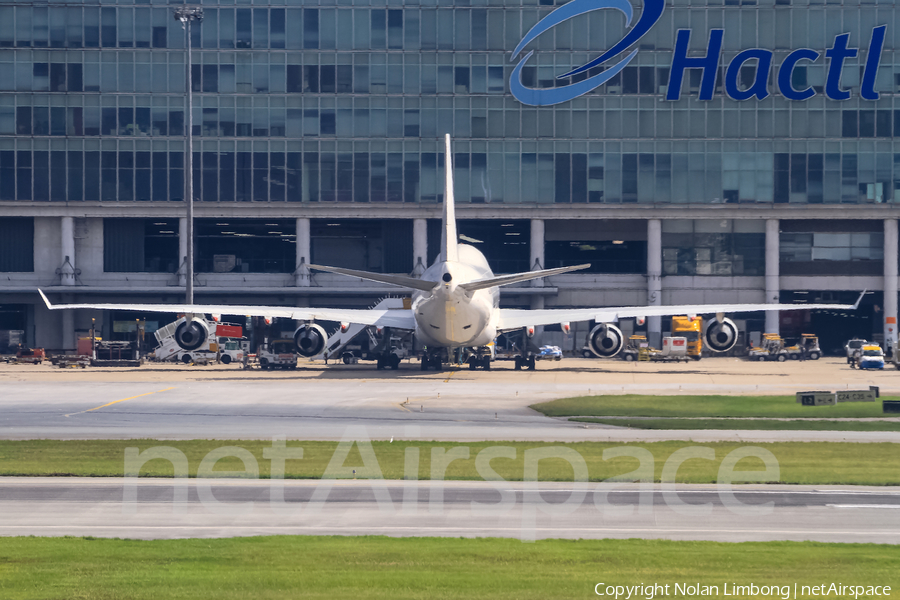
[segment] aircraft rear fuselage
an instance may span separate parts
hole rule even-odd
[[[425,271],[421,279],[439,282],[432,292],[414,292],[412,306],[416,322],[416,338],[427,347],[442,347],[449,348],[484,346],[492,342],[497,332],[499,289],[495,287],[469,292],[459,287],[460,284],[493,277],[492,272],[483,254],[471,245],[458,244],[458,261],[437,261]]]

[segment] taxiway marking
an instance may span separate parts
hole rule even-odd
[[[174,387],[175,386],[163,389],[145,393],[122,399],[110,402],[106,404],[79,412],[67,414],[64,416],[69,417],[78,414],[95,411],[118,403],[123,402],[145,396],[151,395],[157,393],[171,390],[176,388]]]

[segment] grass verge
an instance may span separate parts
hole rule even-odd
[[[701,418],[679,419],[659,419],[649,418],[633,419],[623,418],[609,419],[590,417],[577,417],[568,419],[575,422],[595,423],[640,429],[657,430],[704,430],[708,429],[723,430],[806,430],[829,431],[900,431],[900,422],[894,421],[829,421],[793,419],[789,420],[755,419],[705,419]]]
[[[476,539],[296,536],[225,539],[143,541],[85,538],[5,538],[0,549],[0,597],[24,600],[42,598],[129,598],[133,600],[167,598],[215,599],[326,598],[422,599],[542,599],[594,597],[595,584],[630,586],[655,583],[669,586],[669,596],[676,596],[674,584],[718,585],[717,596],[725,596],[723,585],[787,586],[793,598],[793,586],[830,584],[891,586],[893,594],[900,586],[900,546],[778,542],[760,543],[677,542],[661,540],[547,540],[530,543],[495,538]],[[753,597],[736,593],[735,598]]]
[[[589,442],[562,444],[511,442],[477,442],[469,443],[374,441],[371,446],[378,468],[385,479],[402,479],[406,473],[407,450],[419,455],[418,478],[433,478],[432,466],[445,461],[447,452],[461,453],[465,457],[451,461],[444,472],[444,478],[454,480],[482,480],[475,463],[477,455],[486,449],[502,447],[515,451],[515,458],[493,458],[489,466],[503,479],[514,481],[523,479],[525,452],[536,448],[563,447],[574,449],[585,461],[590,479],[596,481],[626,475],[639,467],[638,459],[631,457],[603,459],[604,449],[628,447],[646,450],[652,456],[656,482],[660,480],[663,466],[672,454],[681,448],[701,446],[715,450],[715,460],[692,458],[682,463],[678,469],[676,481],[686,483],[713,483],[717,481],[719,465],[728,453],[751,444],[734,442],[698,443],[679,441],[628,444]],[[271,461],[263,457],[264,449],[272,447],[271,442],[256,440],[200,440],[178,441],[134,440],[92,440],[80,441],[31,440],[27,441],[0,441],[0,476],[124,476],[125,448],[136,448],[142,452],[154,447],[164,446],[174,448],[185,456],[189,476],[194,477],[203,459],[213,450],[225,447],[236,447],[247,451],[258,464],[260,477],[269,478]],[[900,485],[900,469],[887,468],[900,460],[900,447],[891,443],[828,443],[780,442],[752,444],[771,452],[777,459],[780,471],[779,483],[819,484]],[[343,466],[343,476],[348,476],[351,469],[365,467],[360,448],[366,451],[366,444],[340,448],[337,442],[288,441],[288,448],[303,447],[303,459],[285,461],[287,478],[321,478],[331,462],[333,468]],[[572,481],[574,471],[569,463],[559,458],[549,458],[538,461],[538,478],[547,481]],[[175,469],[170,461],[154,459],[142,464],[140,476],[172,477]],[[244,463],[236,456],[227,456],[215,463],[215,471],[244,472]],[[744,457],[737,465],[738,470],[763,470],[762,460]]]
[[[649,395],[603,395],[568,398],[532,405],[532,408],[548,416],[558,417],[575,416],[703,417],[707,418],[722,417],[825,418],[838,418],[883,417],[881,401],[841,403],[834,406],[807,407],[796,403],[794,396],[738,396],[692,395],[663,396]]]

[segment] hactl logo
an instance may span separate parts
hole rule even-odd
[[[724,29],[710,29],[706,55],[702,57],[689,57],[688,52],[691,29],[679,29],[677,33],[665,100],[676,101],[680,99],[683,79],[686,69],[698,69],[702,71],[699,100],[713,99],[724,34]],[[510,77],[511,94],[522,103],[531,106],[545,106],[563,103],[585,94],[611,80],[636,56],[639,49],[635,48],[613,65],[598,74],[568,85],[552,88],[528,88],[522,82],[521,71],[534,52],[530,51],[518,62]],[[774,55],[771,50],[755,48],[741,51],[728,64],[724,79],[726,95],[733,100],[765,99],[769,94],[768,81]],[[549,14],[535,25],[520,42],[512,53],[512,61],[521,53],[525,46],[541,34],[567,20],[591,11],[608,8],[616,9],[625,15],[627,28],[631,25],[634,7],[626,0],[572,0]],[[616,44],[597,58],[557,77],[561,79],[574,76],[596,67],[621,54],[637,43],[655,24],[663,13],[666,0],[645,0],[640,17],[631,30]],[[852,94],[841,87],[841,73],[845,59],[857,57],[859,49],[848,47],[850,33],[836,35],[832,46],[823,52],[829,61],[824,88],[825,97],[835,100],[848,100]],[[812,49],[805,48],[792,51],[782,62],[778,70],[777,85],[779,93],[789,100],[806,100],[817,94],[812,87],[797,90],[792,83],[792,73],[800,61],[816,62],[823,54]],[[882,25],[872,29],[860,90],[861,98],[876,101],[880,96],[874,88],[884,42],[886,26]],[[742,66],[749,61],[756,61],[755,79],[747,89],[739,89],[738,80]]]

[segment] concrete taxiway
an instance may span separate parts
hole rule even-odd
[[[897,371],[865,372],[849,369],[841,359],[763,364],[729,357],[684,364],[655,364],[575,359],[539,364],[536,372],[516,372],[502,363],[490,372],[453,369],[440,373],[419,371],[417,363],[403,364],[400,371],[376,371],[372,365],[303,365],[297,371],[247,371],[234,367],[190,367],[182,365],[148,365],[139,369],[59,369],[44,365],[0,365],[0,439],[94,439],[98,438],[213,439],[263,439],[278,435],[293,439],[336,440],[349,435],[356,438],[429,440],[638,441],[685,439],[700,441],[821,441],[900,442],[900,432],[776,431],[645,431],[547,418],[527,407],[536,402],[587,394],[656,393],[661,394],[708,393],[741,395],[790,393],[812,389],[867,389],[869,385],[880,385],[883,394],[900,393]]]
[[[600,491],[597,484],[548,483],[488,482],[189,480],[44,478],[0,478],[0,535],[84,535],[146,539],[296,534],[483,537],[541,538],[632,538],[729,541],[805,540],[831,542],[900,543],[900,493],[894,488],[835,486],[735,486],[733,498],[709,485],[652,486],[642,489],[638,484],[621,484]]]

